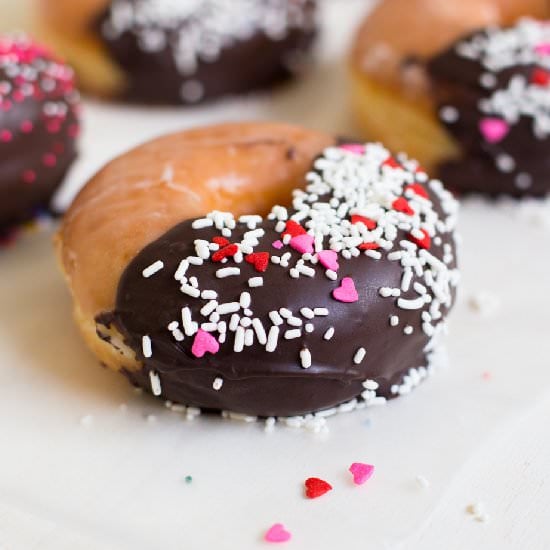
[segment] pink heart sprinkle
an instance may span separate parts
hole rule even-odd
[[[535,49],[536,52],[541,55],[549,55],[550,53],[550,43],[541,43],[536,46]]]
[[[479,127],[481,133],[488,143],[497,143],[506,137],[510,129],[509,124],[504,120],[497,118],[484,118],[480,120]]]
[[[264,538],[267,542],[276,543],[281,543],[286,542],[291,539],[291,533],[284,528],[283,524],[277,523],[272,525],[265,534]]]
[[[218,352],[220,346],[218,341],[209,333],[201,329],[199,329],[195,336],[194,342],[191,350],[193,355],[198,358],[202,358],[207,352],[214,354]]]
[[[292,238],[289,243],[292,248],[303,254],[306,253],[312,253],[314,249],[313,247],[314,239],[312,235],[306,234],[302,234]]]
[[[358,294],[355,287],[354,281],[350,277],[346,277],[341,281],[341,286],[333,290],[333,297],[337,300],[346,303],[350,303],[358,301]]]
[[[336,252],[332,250],[321,250],[317,255],[320,263],[326,268],[333,271],[337,271],[339,269],[338,256]]]
[[[361,463],[352,463],[349,469],[353,476],[354,483],[358,485],[362,485],[371,478],[374,472],[374,466],[369,464]]]
[[[273,248],[280,250],[284,245],[282,241],[281,240],[277,240],[272,243]]]
[[[357,154],[363,154],[365,150],[364,146],[359,144],[344,144],[340,146],[341,149]]]

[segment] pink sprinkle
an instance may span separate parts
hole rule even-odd
[[[333,271],[337,271],[339,269],[338,256],[336,252],[332,250],[321,250],[317,255],[320,263],[326,268]]]
[[[306,253],[312,253],[314,249],[313,245],[314,241],[313,236],[307,234],[304,234],[293,237],[290,241],[290,246],[294,249],[303,254]]]
[[[363,154],[365,150],[364,146],[359,144],[344,144],[340,146],[341,149],[357,154]]]
[[[353,480],[356,485],[361,485],[368,481],[372,476],[374,472],[374,466],[369,464],[361,463],[352,463],[348,470],[350,471],[353,476]]]
[[[284,245],[282,241],[281,240],[277,240],[272,243],[273,248],[280,250]]]
[[[502,141],[508,133],[510,129],[509,123],[499,118],[484,118],[480,120],[479,127],[481,133],[486,141],[493,144]]]
[[[264,536],[265,541],[272,543],[281,543],[289,541],[291,538],[291,533],[284,528],[283,524],[277,523],[270,527]]]
[[[48,153],[43,156],[42,161],[43,159],[43,164],[48,167],[53,167],[57,164],[57,160],[55,155],[51,153]]]
[[[549,55],[550,53],[550,43],[541,43],[535,47],[535,50],[538,54],[543,55]]]
[[[36,173],[32,170],[25,170],[22,175],[22,179],[24,183],[30,184],[34,182],[36,179]]]
[[[72,125],[70,125],[67,132],[70,138],[75,138],[79,135],[80,131],[80,129],[78,125],[74,124]]]
[[[196,358],[201,358],[208,352],[215,355],[219,350],[219,342],[209,333],[201,329],[200,328],[195,336],[192,348],[192,353]]]
[[[346,303],[352,303],[358,301],[358,296],[353,279],[349,277],[345,277],[341,282],[341,286],[333,290],[332,294],[335,299],[341,302]]]
[[[48,133],[50,133],[54,134],[59,132],[61,127],[60,122],[56,120],[53,120],[47,124],[47,129]]]
[[[21,123],[21,131],[24,133],[30,133],[33,129],[33,124],[31,121],[27,120]]]
[[[9,142],[11,141],[13,136],[10,130],[2,130],[0,133],[0,140],[5,143]]]
[[[482,373],[482,376],[483,380],[488,381],[492,379],[492,375],[491,372],[487,371],[486,371]]]

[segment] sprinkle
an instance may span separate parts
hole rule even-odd
[[[316,307],[318,308],[314,308],[314,315],[317,316],[327,316],[329,315],[329,311],[327,308],[321,307]]]
[[[183,307],[181,313],[182,319],[182,323],[184,331],[187,336],[192,336],[197,332],[198,328],[198,324],[192,321],[191,312],[188,307]]]
[[[150,371],[149,373],[151,390],[154,396],[160,396],[162,393],[162,389],[159,375],[154,371]]]
[[[268,529],[264,536],[264,540],[271,543],[282,543],[286,542],[290,540],[292,536],[290,532],[286,530],[282,523],[275,523]]]
[[[365,348],[361,347],[356,351],[356,352],[354,356],[353,361],[356,365],[358,365],[364,360],[366,353],[366,352]]]
[[[277,240],[272,243],[272,247],[278,250],[282,249],[284,246],[283,242],[281,240]]]
[[[340,287],[333,290],[332,295],[336,300],[345,303],[350,303],[357,302],[359,298],[355,286],[353,279],[349,277],[345,277],[342,281]]]
[[[423,296],[421,296],[415,299],[410,299],[398,298],[397,303],[398,307],[404,310],[415,310],[420,309],[425,305],[425,300]]]
[[[204,317],[208,317],[210,314],[216,310],[218,306],[218,302],[215,300],[210,300],[206,305],[201,308],[200,312]]]
[[[250,288],[257,288],[263,286],[263,278],[261,277],[253,277],[248,280],[248,284]]]
[[[182,284],[180,288],[181,292],[193,298],[199,298],[201,293],[200,294],[200,290],[188,284]]]
[[[218,391],[222,389],[223,383],[224,382],[222,378],[218,377],[214,379],[213,384],[212,386],[215,391]]]
[[[314,312],[311,308],[305,307],[304,307],[300,309],[300,312],[302,316],[308,319],[313,319],[315,316]]]
[[[353,480],[356,485],[361,485],[367,482],[372,476],[374,472],[374,466],[369,464],[361,463],[351,463],[351,465],[349,468],[350,473],[353,475]]]
[[[288,340],[295,339],[301,337],[302,333],[300,329],[291,329],[284,332],[284,338]]]
[[[268,336],[266,348],[267,353],[268,352],[274,352],[277,347],[278,340],[279,334],[279,330],[278,326],[272,326],[269,331]]]
[[[213,226],[214,223],[213,220],[206,218],[201,218],[203,219],[198,219],[193,221],[192,224],[192,228],[195,229],[201,229]]]
[[[160,271],[164,268],[164,263],[160,260],[158,260],[143,270],[142,274],[144,278],[148,278]]]
[[[212,354],[216,354],[219,350],[219,343],[212,335],[205,331],[201,329],[199,329],[196,334],[191,351],[194,356],[198,358],[202,358],[207,352]]]
[[[414,332],[414,328],[410,325],[408,325],[403,329],[403,333],[406,335],[410,335]]]
[[[325,332],[323,336],[324,340],[325,340],[329,341],[333,336],[335,332],[335,331],[334,327],[329,327]]]
[[[456,123],[459,119],[459,112],[455,107],[451,106],[445,106],[440,109],[439,113],[440,119],[449,124]]]
[[[314,237],[308,234],[304,234],[293,237],[290,241],[290,246],[297,251],[303,254],[306,253],[312,253],[314,250],[313,244],[314,242]]]
[[[303,348],[300,352],[300,356],[301,364],[302,368],[307,369],[311,367],[312,363],[312,359],[311,354],[308,348]],[[286,335],[285,333],[285,337],[286,339]]]
[[[393,328],[394,327],[398,326],[399,322],[399,317],[395,315],[391,315],[393,316],[390,316],[390,324]]]
[[[306,333],[313,333],[315,328],[313,324],[311,323],[306,323],[305,328]]]
[[[174,279],[177,280],[181,281],[184,277],[186,273],[189,266],[189,262],[185,259],[180,262],[180,263],[174,275]]]
[[[426,489],[430,487],[430,483],[424,476],[418,475],[414,478],[419,488]]]
[[[515,160],[510,155],[504,154],[499,154],[496,158],[496,165],[499,170],[504,173],[509,173],[513,172],[516,166]]]
[[[306,479],[305,484],[305,496],[310,499],[314,499],[322,496],[334,488],[327,482],[319,478],[313,477]]]
[[[332,250],[323,250],[317,253],[317,255],[320,263],[326,268],[334,272],[338,271],[339,267],[338,256],[336,252]]]
[[[479,123],[479,129],[482,135],[487,142],[493,144],[500,142],[506,137],[510,130],[509,124],[504,120],[492,117],[488,117],[486,118],[482,118]]]
[[[267,338],[264,327],[260,319],[255,317],[252,321],[252,325],[256,333],[256,338],[257,336],[258,342],[262,345],[266,345],[267,342]]]
[[[202,258],[195,256],[190,256],[186,259],[190,263],[188,264],[197,265],[199,266],[203,265],[204,261]]]
[[[144,358],[148,358],[152,357],[152,342],[150,337],[146,335],[142,337],[142,351]]]
[[[240,268],[232,267],[228,268],[222,268],[217,270],[216,273],[216,277],[222,279],[231,276],[236,276],[240,275]]]

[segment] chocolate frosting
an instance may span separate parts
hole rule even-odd
[[[397,395],[408,370],[428,366],[430,352],[426,347],[431,339],[423,328],[424,317],[418,309],[404,309],[398,305],[398,297],[383,297],[382,287],[401,288],[404,273],[401,261],[389,260],[384,250],[379,259],[363,254],[347,259],[340,254],[337,280],[328,279],[321,264],[313,265],[314,276],[292,277],[292,267],[305,256],[291,245],[279,251],[272,245],[282,237],[276,220],[265,219],[255,227],[264,231],[253,251],[274,256],[287,254],[290,270],[272,260],[263,273],[245,259],[238,263],[230,256],[225,264],[208,259],[201,265],[190,265],[185,274],[189,282],[196,276],[200,288],[214,290],[219,304],[238,302],[243,292],[251,294],[250,316],[261,320],[267,334],[273,324],[269,313],[286,307],[294,318],[281,324],[277,348],[271,353],[257,338],[240,352],[234,351],[235,334],[229,330],[217,353],[197,357],[193,350],[195,336],[181,335],[178,342],[169,326],[178,325],[183,333],[181,309],[188,306],[194,322],[209,322],[201,310],[210,300],[184,295],[174,277],[182,259],[195,256],[196,239],[211,242],[221,231],[214,227],[197,228],[196,221],[190,220],[181,223],[142,250],[129,264],[120,281],[115,311],[98,318],[98,333],[102,333],[101,324],[116,326],[143,366],[141,370],[126,373],[132,382],[147,389],[151,387],[150,373],[159,377],[163,398],[209,410],[227,410],[259,416],[290,416],[329,408],[362,395],[366,400]],[[455,248],[451,223],[446,230],[442,224],[452,216],[449,212],[455,208],[455,202],[435,184],[428,189],[433,213],[442,221],[428,251],[436,258],[444,259],[451,279],[447,304],[441,306],[441,317],[433,324],[438,330],[454,298]],[[359,300],[349,303],[335,299],[332,293],[347,276],[353,279]],[[243,223],[237,223],[228,240],[232,243],[244,242],[250,229]],[[414,275],[409,289],[401,293],[402,300],[419,298],[413,283],[423,281],[422,276]],[[301,308],[327,308],[329,315],[308,318]],[[240,275],[217,278],[217,270],[229,267],[239,267]],[[160,260],[163,268],[146,278],[142,273]],[[306,348],[311,356],[311,366],[305,369],[300,354]],[[397,243],[411,238],[404,229],[399,229],[393,242]],[[262,276],[264,286],[249,288],[247,280]],[[300,337],[286,340],[283,336],[286,330],[301,330]],[[152,341],[152,356],[143,349],[144,334]],[[335,335],[328,341],[323,337],[331,326]],[[333,194],[317,196],[319,202],[329,201]],[[360,348],[367,350],[364,359],[357,361]],[[213,389],[215,379],[223,381],[221,388]],[[376,391],[365,394],[365,387],[376,387]],[[289,217],[296,217],[299,210],[289,210]],[[245,307],[238,312],[243,319],[247,314]],[[350,154],[340,162],[352,162]],[[390,319],[393,315],[399,322],[394,326]],[[230,323],[230,314],[220,318]],[[408,190],[407,195],[414,202],[414,195]]]
[[[533,53],[542,37],[538,22],[523,19],[517,26],[509,29],[482,29],[464,37],[433,58],[428,64],[440,120],[460,146],[461,152],[460,158],[444,162],[438,167],[438,174],[448,187],[461,192],[480,192],[493,196],[504,194],[518,197],[526,195],[543,196],[550,192],[550,160],[548,156],[550,137],[547,132],[538,133],[535,129],[537,115],[528,114],[525,108],[537,94],[541,113],[550,103],[550,67],[547,56]],[[488,120],[492,123],[503,124],[506,129],[503,136],[491,137],[481,127]],[[522,103],[524,108],[508,110],[513,96],[515,101]],[[515,46],[508,49],[504,43],[506,39]],[[495,58],[492,51],[498,52],[500,59]]]
[[[0,234],[9,232],[11,228],[32,218],[38,208],[47,208],[51,197],[76,156],[75,139],[78,132],[78,95],[75,91],[72,70],[58,61],[43,48],[33,43],[23,36],[0,38]]]
[[[206,0],[196,7],[196,13],[187,13],[186,2],[181,3],[182,14],[176,14],[167,21],[157,0],[124,0],[123,4],[130,10],[147,14],[145,21],[120,18],[121,2],[111,4],[95,22],[94,26],[109,54],[126,76],[127,84],[121,99],[138,102],[176,104],[194,104],[221,96],[243,93],[266,87],[285,80],[301,69],[315,37],[315,22],[316,2],[312,0],[274,0],[243,3],[251,8],[238,10],[235,3],[234,16],[240,20],[238,25],[233,24],[230,19],[225,21],[226,35],[220,31],[220,15],[216,13],[221,4],[218,0]],[[277,20],[284,16],[287,20],[282,29],[268,30],[267,21],[274,18],[272,25],[283,25]],[[230,35],[235,26],[235,36]],[[250,28],[242,30],[247,23]]]

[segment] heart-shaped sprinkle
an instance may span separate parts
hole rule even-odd
[[[540,68],[536,68],[533,72],[530,79],[531,83],[540,86],[547,86],[550,82],[550,72]]]
[[[479,129],[484,138],[487,142],[492,144],[497,143],[503,140],[509,132],[510,128],[509,124],[505,121],[499,118],[494,118],[490,117],[481,119],[479,125]]]
[[[281,240],[277,240],[272,243],[273,248],[279,250],[283,248],[284,244]]]
[[[314,249],[314,236],[307,234],[302,234],[292,238],[289,243],[291,247],[302,254],[307,253],[312,253]]]
[[[353,476],[353,480],[356,485],[361,485],[368,481],[372,476],[374,472],[374,466],[369,464],[361,463],[352,463],[349,470]]]
[[[550,55],[550,43],[546,42],[548,43],[541,43],[536,46],[535,49],[536,52],[541,55]]]
[[[429,195],[425,187],[418,183],[407,185],[406,190],[410,190],[416,194],[424,198],[429,199]]]
[[[286,542],[291,539],[291,533],[284,528],[283,524],[277,523],[272,525],[265,534],[264,538],[267,542],[274,543],[281,543]]]
[[[332,490],[332,486],[327,482],[319,478],[312,477],[305,480],[305,491],[306,497],[312,499],[317,498],[323,495]]]
[[[249,254],[245,257],[245,261],[253,265],[256,271],[263,273],[267,270],[269,264],[270,256],[269,252],[258,252]]]
[[[351,220],[352,224],[362,223],[366,226],[368,230],[372,230],[376,228],[377,224],[375,221],[369,218],[359,215],[355,214],[351,216]]]
[[[227,238],[220,236],[216,236],[212,238],[212,242],[219,245],[220,247],[224,247],[230,244],[230,242]]]
[[[320,263],[326,268],[333,271],[337,271],[339,268],[338,255],[335,251],[331,250],[321,250],[317,255]]]
[[[411,216],[415,213],[408,202],[404,197],[399,197],[393,201],[392,205],[393,209],[397,211]]]
[[[394,157],[390,156],[382,163],[382,166],[388,166],[394,168],[401,168],[401,166]]]
[[[214,354],[218,352],[220,346],[218,341],[209,333],[201,329],[199,329],[195,336],[191,351],[194,356],[198,358],[202,358],[207,352]]]
[[[380,245],[374,242],[367,242],[359,245],[358,248],[361,250],[376,250],[380,248]]]
[[[357,154],[363,154],[365,151],[364,145],[349,143],[351,144],[344,144],[340,146],[341,149]]]
[[[429,249],[431,245],[431,238],[427,231],[423,229],[420,229],[420,231],[425,236],[421,239],[420,239],[411,234],[409,234],[408,238],[420,247],[425,249]]]
[[[225,246],[217,251],[212,255],[212,261],[219,262],[226,258],[235,256],[239,250],[238,246],[235,244],[230,244]]]
[[[338,301],[345,303],[352,303],[358,301],[358,296],[353,279],[349,277],[345,277],[341,282],[341,286],[333,290],[332,296]]]
[[[288,220],[285,226],[285,230],[282,234],[283,237],[289,235],[293,237],[305,234],[306,230],[298,223],[293,220]]]

